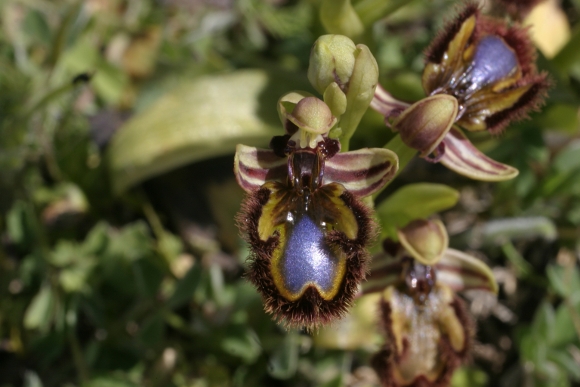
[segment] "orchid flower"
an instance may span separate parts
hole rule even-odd
[[[364,286],[365,294],[380,292],[380,324],[386,337],[386,342],[383,347],[373,358],[373,365],[379,376],[384,387],[415,387],[448,386],[452,374],[468,357],[474,332],[472,319],[457,292],[473,289],[477,289],[496,294],[497,285],[489,268],[481,261],[465,253],[449,248],[447,233],[442,223],[437,220],[415,220],[398,231],[399,243],[387,239],[384,244],[384,251],[373,258],[373,270],[368,282]]]
[[[344,315],[366,274],[369,255],[366,249],[377,232],[371,209],[360,200],[378,191],[395,175],[398,167],[398,155],[387,149],[363,149],[340,153],[341,143],[329,137],[329,132],[337,127],[345,115],[351,119],[348,127],[352,127],[352,106],[361,102],[354,97],[351,103],[340,87],[350,86],[348,90],[357,90],[357,83],[352,80],[338,83],[333,79],[325,88],[325,102],[306,92],[292,92],[285,95],[278,101],[278,110],[286,134],[272,138],[269,150],[237,145],[234,170],[238,183],[248,193],[236,221],[250,248],[248,278],[262,295],[266,310],[285,325],[312,328]],[[376,83],[370,82],[368,87],[371,97]],[[364,110],[369,106],[370,96],[367,100]]]
[[[537,72],[535,65],[535,52],[526,30],[518,26],[508,27],[504,22],[481,15],[477,5],[470,2],[433,42],[426,52],[426,63],[422,79],[423,87],[428,97],[411,105],[398,101],[379,85],[371,106],[386,117],[394,131],[399,131],[402,140],[406,145],[419,151],[421,157],[433,162],[440,162],[450,169],[470,178],[485,181],[501,181],[511,179],[518,174],[517,169],[490,159],[476,148],[461,130],[488,131],[492,134],[498,134],[512,121],[527,118],[530,111],[538,108],[542,103],[549,85],[546,74]]]

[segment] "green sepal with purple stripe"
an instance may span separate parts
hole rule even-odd
[[[358,197],[366,197],[376,192],[388,181],[394,177],[398,168],[398,159],[396,154],[390,150],[379,148],[365,148],[359,150],[336,154],[332,158],[325,160],[323,184],[338,183],[344,186],[349,192]],[[277,181],[284,182],[287,176],[287,158],[277,156],[274,151],[241,145],[237,145],[234,166],[235,175],[240,186],[247,192],[251,192],[257,189],[267,181]]]

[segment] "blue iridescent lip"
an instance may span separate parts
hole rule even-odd
[[[324,298],[332,298],[344,274],[345,258],[333,252],[325,241],[324,226],[316,223],[307,213],[292,220],[293,227],[289,227],[288,240],[279,263],[279,269],[286,290],[292,298],[298,298],[308,286],[315,286]]]
[[[480,40],[470,66],[466,71],[460,82],[467,87],[467,92],[473,92],[486,86],[502,80],[514,74],[518,67],[518,62],[515,52],[507,46],[503,39],[496,36],[487,36]]]

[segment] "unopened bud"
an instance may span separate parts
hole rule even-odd
[[[426,157],[434,151],[449,131],[454,123],[458,113],[458,104],[457,99],[452,96],[443,94],[438,94],[423,99],[412,105],[403,112],[393,123],[393,129],[399,132],[403,142],[408,146],[419,151],[422,157]]]
[[[320,93],[323,94],[328,86],[333,82],[337,82],[342,90],[348,83],[352,75],[355,64],[357,47],[352,40],[345,36],[341,35],[323,35],[317,39],[311,51],[308,73],[308,78],[313,87]]]
[[[438,220],[426,220],[422,219],[413,221],[403,228],[397,231],[400,242],[409,254],[423,265],[434,265],[439,261],[448,247],[449,240],[447,232],[442,222]]]

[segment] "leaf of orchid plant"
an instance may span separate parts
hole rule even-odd
[[[443,142],[445,149],[443,154],[439,161],[448,168],[460,174],[475,180],[495,182],[509,180],[517,176],[519,172],[516,168],[498,162],[488,157],[476,148],[463,133],[459,128],[453,127],[444,138]]]
[[[325,162],[324,177],[324,184],[335,182],[340,184],[357,197],[366,197],[381,189],[384,183],[389,180],[396,174],[398,167],[398,159],[396,154],[390,150],[379,148],[366,148],[343,153],[337,154]]]
[[[255,146],[266,145],[270,139],[280,131],[280,124],[276,110],[260,108],[268,101],[276,101],[285,90],[308,86],[304,80],[286,73],[282,76],[278,73],[259,70],[241,70],[232,73],[206,76],[190,81],[161,97],[148,108],[136,114],[117,131],[110,145],[108,155],[109,166],[115,192],[120,193],[147,179],[183,165],[209,158],[233,153],[236,144],[241,143]]]
[[[453,207],[457,202],[459,198],[459,192],[454,189],[442,184],[422,183],[417,183],[402,187],[377,206],[376,213],[382,227],[381,239],[388,237],[397,240],[397,228],[403,227],[413,220],[426,218],[435,213]]]
[[[273,181],[285,181],[287,174],[287,158],[277,156],[272,150],[266,149],[261,149],[240,144],[237,144],[234,162],[234,171],[238,184],[247,192],[251,192],[257,189],[268,180]]]
[[[474,257],[461,251],[450,248],[446,250],[441,259],[435,266],[437,277],[437,281],[447,285],[456,292],[475,289],[488,291],[497,294],[498,290],[498,286],[491,270],[485,263]]]

